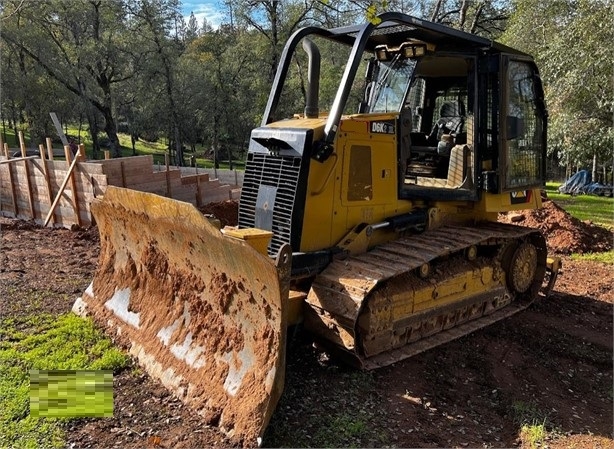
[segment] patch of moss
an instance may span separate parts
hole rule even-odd
[[[59,419],[34,418],[29,415],[29,369],[48,370],[110,370],[117,371],[128,366],[130,358],[113,346],[110,340],[103,336],[94,326],[91,320],[85,320],[72,314],[65,314],[56,319],[50,315],[36,315],[0,320],[0,370],[3,374],[0,378],[0,447],[22,447],[26,448],[49,447],[64,447],[64,441]]]

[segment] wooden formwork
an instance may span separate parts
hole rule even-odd
[[[86,227],[92,224],[90,205],[94,199],[102,196],[106,190],[107,186],[111,185],[158,194],[194,204],[200,206],[209,202],[238,198],[240,190],[234,186],[220,184],[217,179],[210,179],[209,174],[201,173],[182,176],[180,168],[167,166],[155,171],[152,156],[139,156],[97,161],[72,161],[72,155],[66,152],[67,159],[63,161],[49,159],[45,159],[45,152],[41,145],[41,153],[44,157],[32,157],[10,158],[8,149],[5,145],[4,156],[0,156],[0,215],[36,221],[41,224],[50,223],[55,226],[66,227],[77,225]]]

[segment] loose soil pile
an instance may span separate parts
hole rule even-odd
[[[536,210],[525,210],[517,212],[503,213],[499,215],[499,221],[540,229],[546,235],[548,250],[558,254],[565,254],[595,252],[604,252],[613,248],[614,232],[588,221],[582,221],[572,216],[557,205],[554,201],[547,200],[543,202],[543,208]]]
[[[228,200],[226,201],[209,203],[199,208],[200,211],[205,215],[210,215],[220,220],[222,227],[227,226],[233,226],[237,225],[238,219],[238,201],[232,200]]]

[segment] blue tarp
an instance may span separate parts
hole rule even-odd
[[[589,194],[601,196],[612,196],[613,187],[609,185],[604,185],[597,182],[592,182],[592,177],[590,172],[586,170],[580,170],[572,176],[563,184],[558,189],[560,193],[575,195],[576,194]]]
[[[569,178],[565,183],[561,185],[558,189],[560,193],[571,194],[576,194],[583,193],[583,189],[586,185],[591,184],[592,178],[591,173],[586,170],[580,170]]]

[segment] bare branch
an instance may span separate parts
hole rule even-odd
[[[474,18],[470,27],[469,32],[474,33],[481,16],[484,6],[484,2],[480,2],[475,13]]]
[[[4,17],[0,18],[0,21],[4,21],[8,19],[19,12],[22,8],[23,7],[26,0],[21,0],[17,6],[16,6],[15,10],[5,15]]]

